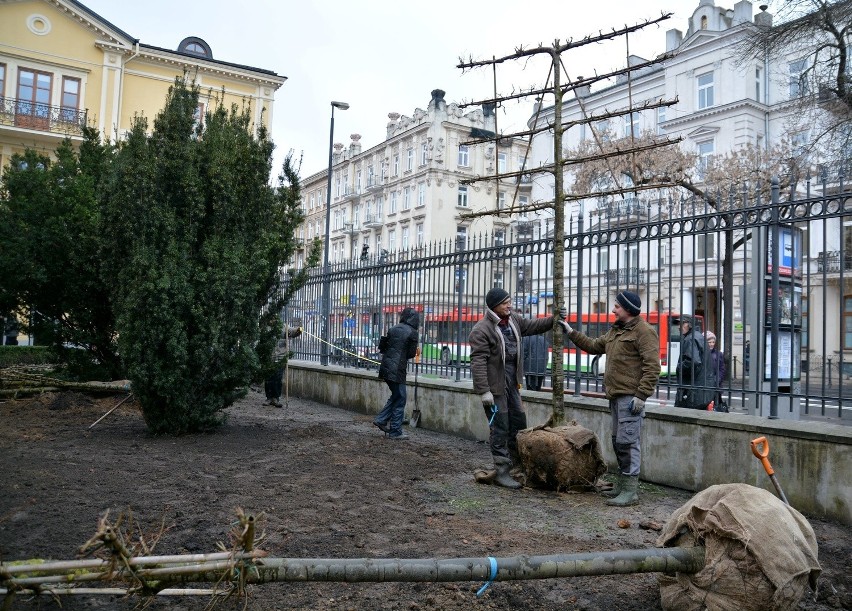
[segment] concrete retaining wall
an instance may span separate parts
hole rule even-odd
[[[831,424],[782,420],[672,408],[647,408],[642,435],[643,460],[641,479],[694,492],[721,483],[742,482],[776,492],[760,462],[751,452],[750,440],[766,436],[770,446],[769,458],[779,482],[792,506],[812,517],[825,517],[852,526],[852,427]],[[390,395],[387,386],[375,376],[377,372],[291,361],[289,368],[289,391],[291,395],[367,414],[376,414]],[[420,375],[418,379],[418,402],[422,428],[485,441],[488,436],[487,419],[469,381],[457,382]],[[616,467],[610,441],[610,417],[607,402],[601,399],[565,395],[566,417],[595,432],[611,470]],[[522,391],[530,426],[544,424],[550,415],[550,394]],[[414,407],[413,376],[408,377],[408,412]]]

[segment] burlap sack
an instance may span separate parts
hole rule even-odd
[[[699,493],[672,514],[656,543],[658,547],[704,545],[706,549],[705,567],[695,575],[686,574],[664,575],[659,578],[662,608],[666,610],[753,611],[795,609],[804,594],[808,583],[814,589],[821,569],[817,559],[818,548],[813,530],[802,514],[788,506],[768,491],[745,484],[726,484],[713,486]]]
[[[557,427],[537,427],[520,431],[517,436],[518,450],[527,485],[550,490],[588,489],[593,487],[598,477],[607,470],[601,453],[599,441],[593,432],[572,421],[569,425]]]

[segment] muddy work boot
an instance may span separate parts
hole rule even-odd
[[[617,475],[612,489],[601,492],[601,495],[608,498],[614,498],[620,495],[623,487],[623,482],[626,476],[619,473]]]
[[[623,507],[633,505],[638,503],[638,494],[639,476],[627,476],[621,475],[622,486],[620,494],[614,498],[607,501],[605,505]]]
[[[496,475],[494,479],[494,484],[511,489],[518,489],[522,487],[522,484],[513,479],[509,473],[512,463],[509,458],[495,457],[494,461],[496,470]]]

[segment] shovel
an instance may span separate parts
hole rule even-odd
[[[418,352],[415,358],[415,374],[414,397],[414,408],[411,415],[410,422],[410,426],[414,428],[418,428],[421,416],[421,413],[418,407],[418,379],[420,355],[420,350],[418,347]]]
[[[774,471],[768,459],[769,453],[769,445],[768,440],[764,437],[760,437],[749,442],[753,453],[762,463],[779,496],[784,503],[789,506],[789,503],[782,489],[775,476]]]

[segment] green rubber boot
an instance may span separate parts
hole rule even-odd
[[[612,489],[602,492],[601,495],[608,498],[614,498],[620,495],[623,487],[623,482],[625,478],[621,473],[618,473]]]
[[[510,458],[495,457],[496,476],[494,480],[494,483],[500,486],[512,489],[519,489],[523,485],[512,478],[509,472],[512,465]]]
[[[639,476],[626,476],[622,475],[622,486],[620,494],[616,497],[606,501],[606,505],[623,507],[633,505],[638,503],[638,494]]]

